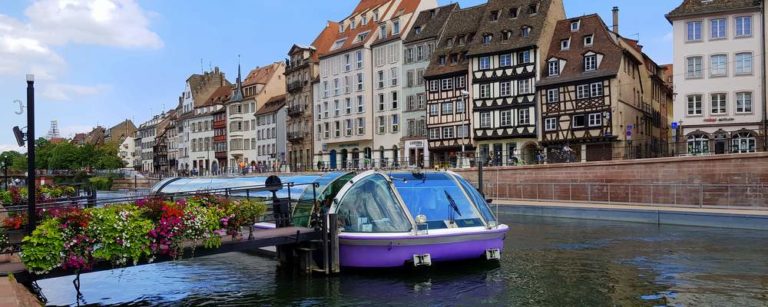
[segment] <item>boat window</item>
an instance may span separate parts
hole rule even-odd
[[[331,201],[345,184],[354,177],[354,173],[345,173],[340,172],[336,173],[329,173],[317,179],[318,187],[314,189],[310,185],[305,188],[304,192],[298,201],[294,209],[293,218],[293,224],[297,226],[306,227],[310,227],[310,218],[314,208],[315,203],[314,201],[317,196],[318,205],[325,205],[324,210],[327,210],[331,203]]]
[[[396,187],[411,214],[415,219],[419,215],[424,215],[427,221],[426,226],[419,226],[419,228],[438,229],[458,227],[471,227],[484,226],[478,212],[459,186],[447,174],[439,173],[427,173],[416,176],[409,174],[398,174],[392,175]]]
[[[379,174],[374,174],[358,181],[348,190],[339,203],[337,211],[340,226],[347,232],[384,233],[393,232],[407,232],[411,231],[411,225],[396,198],[385,177]]]
[[[464,189],[476,205],[480,212],[487,222],[495,222],[497,221],[488,204],[480,193],[468,182],[463,178],[459,176],[455,176],[456,178],[461,184]]]

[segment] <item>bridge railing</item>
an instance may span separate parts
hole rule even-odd
[[[483,191],[488,198],[509,200],[559,202],[573,202],[654,206],[672,206],[723,209],[768,210],[768,185],[762,184],[688,184],[666,183],[570,183],[566,182],[554,183],[526,183],[486,180],[483,185]]]

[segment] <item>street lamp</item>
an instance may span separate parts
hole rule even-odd
[[[465,157],[466,159],[465,149],[466,137],[469,132],[469,127],[466,127],[463,122],[461,126],[463,132],[462,134],[461,155],[461,159],[459,167],[463,168],[465,164]],[[464,117],[466,120],[467,112],[467,106],[466,101],[469,96],[469,92],[465,90],[460,91],[461,96],[461,100],[464,108]]]
[[[3,169],[4,173],[4,178],[5,190],[7,191],[9,187],[8,186],[8,169],[10,165],[10,157],[6,154],[8,153],[3,153],[2,158],[0,161],[0,167]]]
[[[27,169],[28,207],[28,217],[27,230],[30,235],[35,228],[36,220],[36,207],[35,168],[35,143],[34,92],[34,75],[30,74],[26,74],[27,88],[27,135],[26,133],[27,143],[28,162]]]

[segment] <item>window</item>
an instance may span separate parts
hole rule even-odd
[[[433,128],[429,129],[429,139],[434,140],[440,139],[439,128]]]
[[[339,121],[335,121],[334,124],[335,129],[334,132],[334,137],[338,138],[339,137],[341,136],[341,122]]]
[[[340,114],[340,104],[338,100],[334,100],[334,114],[337,118]]]
[[[393,114],[395,115],[391,115],[391,121],[392,119],[391,128],[393,133],[399,132],[399,124],[400,126],[399,115],[397,114]]]
[[[594,37],[593,35],[588,35],[584,37],[584,45],[588,47],[593,45]]]
[[[465,138],[469,136],[468,132],[469,130],[467,125],[462,125],[457,127],[457,131],[456,136],[458,138]]]
[[[590,97],[590,86],[588,85],[578,85],[577,88],[577,99],[585,99]]]
[[[687,63],[686,77],[689,78],[701,78],[702,76],[702,57],[698,56],[694,56],[696,57],[690,57],[686,59]]]
[[[512,54],[503,54],[499,56],[499,63],[500,67],[507,67],[512,66],[511,55]]]
[[[574,115],[572,118],[572,127],[575,128],[583,128],[585,125],[585,115]]]
[[[345,136],[351,136],[353,132],[353,123],[352,119],[346,119],[345,122]]]
[[[488,56],[484,56],[479,58],[479,69],[484,70],[490,69],[490,57]]]
[[[708,136],[704,135],[689,135],[687,140],[688,150],[688,154],[694,154],[709,153],[709,140]]]
[[[453,89],[453,79],[449,78],[445,78],[447,79],[442,79],[442,83],[441,88],[443,90],[449,90]]]
[[[414,61],[414,52],[413,48],[406,48],[405,51],[404,61],[406,64],[410,63]]]
[[[364,105],[363,96],[357,96],[357,112],[359,113],[363,113],[365,108]]]
[[[711,56],[710,61],[710,76],[727,76],[727,55],[722,54],[720,55],[715,55]]]
[[[438,87],[439,85],[437,80],[433,80],[431,81],[430,82],[430,91],[434,91],[432,92],[438,91]]]
[[[735,33],[736,37],[746,37],[752,35],[752,20],[751,16],[740,16],[735,18]]]
[[[572,32],[574,32],[579,31],[580,25],[580,21],[576,20],[578,21],[572,21],[570,25],[570,28]]]
[[[380,89],[384,88],[385,82],[385,80],[384,71],[379,70],[377,73],[377,88]]]
[[[416,35],[419,35],[421,32],[422,28],[419,26],[418,26],[414,28],[414,31]]]
[[[548,75],[551,76],[555,76],[559,75],[560,71],[560,65],[559,60],[555,59],[548,62]]]
[[[329,97],[329,88],[328,83],[327,81],[323,81],[323,98],[325,98]]]
[[[454,137],[454,127],[443,127],[443,139],[453,139]]]
[[[584,70],[587,71],[593,71],[597,69],[597,56],[595,55],[588,55],[584,56]]]
[[[700,95],[691,95],[687,97],[687,115],[692,116],[697,116],[702,115],[702,96]]]
[[[500,89],[500,96],[503,97],[507,97],[511,96],[511,82],[508,81],[504,81],[499,83]]]
[[[500,114],[500,125],[501,127],[505,127],[512,126],[511,111],[512,110],[507,110],[505,111],[501,111]]]
[[[334,96],[338,96],[340,93],[339,79],[337,78],[336,77],[333,81],[334,89]]]
[[[377,117],[378,129],[378,134],[381,134],[385,133],[386,129],[386,117],[384,116],[379,116]]]
[[[347,114],[347,115],[352,113],[352,105],[351,98],[346,98],[345,101],[345,114]]]
[[[531,52],[530,50],[526,50],[518,53],[518,64],[531,63],[532,63],[531,58]]]
[[[432,116],[438,116],[439,114],[439,108],[438,104],[430,104],[429,107],[429,115]]]
[[[438,64],[441,65],[445,65],[446,63],[446,57],[445,55],[441,55],[438,59]]]
[[[710,20],[710,39],[722,39],[726,38],[727,34],[727,20],[723,18],[714,19]]]
[[[538,10],[538,4],[534,3],[532,4],[530,4],[528,8],[528,13],[529,15],[533,15],[537,14]]]
[[[700,21],[690,21],[692,22],[687,22],[687,41],[698,41],[702,39],[702,22]]]
[[[400,24],[399,20],[394,20],[392,26],[393,27],[392,34],[394,35],[398,35],[400,32]]]
[[[396,86],[398,85],[399,71],[399,67],[393,67],[395,68],[391,68],[390,74],[391,82],[391,86]]]
[[[564,39],[566,40],[561,40],[560,45],[561,50],[569,50],[570,44],[570,39]]]
[[[482,43],[485,45],[487,45],[491,43],[493,38],[493,35],[491,34],[484,34],[482,39]]]
[[[502,40],[505,41],[509,41],[512,37],[512,31],[510,30],[504,30],[506,31],[502,31]]]
[[[461,99],[456,101],[456,110],[455,110],[457,114],[461,114],[465,112],[465,103],[463,99]]]
[[[512,18],[516,18],[518,17],[518,13],[519,9],[515,7],[516,8],[511,8],[509,11],[509,17]]]
[[[518,80],[518,94],[523,95],[528,94],[532,94],[533,92],[533,88],[532,84],[531,79],[525,79],[521,80]]]
[[[602,97],[603,95],[603,83],[593,83],[590,85],[590,89],[591,97]]]
[[[727,113],[727,109],[726,94],[722,93],[711,94],[711,114],[716,115],[722,115]]]
[[[547,101],[548,103],[552,103],[559,102],[559,89],[550,89],[548,90],[547,91]]]
[[[351,58],[350,54],[346,54],[344,55],[345,67],[345,72],[349,72],[351,69]]]
[[[406,86],[409,87],[413,87],[415,82],[414,77],[414,71],[412,70],[410,70],[406,72]]]
[[[490,128],[491,126],[491,113],[489,112],[482,112],[484,113],[480,113],[480,127],[483,128]]]
[[[329,114],[328,116],[329,109],[328,102],[323,102],[324,118],[328,118]]]
[[[743,75],[752,74],[753,67],[752,69],[753,63],[752,65],[753,60],[752,53],[737,53],[735,59],[736,57],[735,66],[736,64],[735,73],[738,75]]]
[[[330,137],[330,124],[328,123],[324,123],[324,138],[326,138],[326,139]]]
[[[379,27],[379,38],[382,39],[386,38],[386,24],[381,24]]]
[[[518,112],[518,125],[529,125],[530,123],[529,109],[519,109]]]
[[[733,136],[732,143],[733,149],[732,147],[732,152],[741,153],[756,152],[756,139],[754,135],[750,132],[741,132]]]
[[[557,119],[555,118],[546,118],[545,121],[545,131],[555,131],[557,126]]]
[[[362,69],[363,65],[363,54],[361,50],[358,50],[356,53],[356,65],[357,69]]]
[[[457,88],[464,88],[466,85],[466,77],[464,76],[460,76],[459,75],[458,80]]]
[[[385,96],[384,94],[380,94],[378,95],[379,101],[379,106],[378,111],[384,111],[385,109]]]
[[[345,93],[351,93],[351,81],[350,76],[345,76],[344,79],[344,83]]]
[[[602,115],[599,113],[593,113],[588,115],[588,123],[589,127],[598,127],[602,125]]]
[[[499,11],[497,10],[495,10],[491,12],[490,17],[490,21],[498,21],[499,17]]]
[[[489,98],[490,96],[490,85],[488,84],[480,84],[479,87],[480,94],[480,98]]]
[[[441,114],[444,115],[452,115],[453,113],[453,103],[451,102],[445,102],[447,103],[442,103],[442,107]]]
[[[532,28],[527,26],[523,27],[522,26],[521,32],[521,36],[525,38],[529,37]]]
[[[736,94],[736,112],[739,113],[751,113],[752,111],[752,93],[750,92],[740,92]]]
[[[358,73],[357,76],[357,85],[356,87],[357,91],[362,91],[363,89],[363,73]]]
[[[391,106],[393,110],[398,109],[399,107],[398,93],[399,92],[395,91],[391,93],[391,98],[392,98],[391,102]]]
[[[417,106],[418,110],[425,110],[426,108],[426,98],[425,94],[421,93],[420,93],[416,95],[417,101]]]

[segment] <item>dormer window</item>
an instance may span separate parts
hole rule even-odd
[[[489,33],[483,35],[483,39],[482,43],[485,45],[487,45],[491,43],[493,38],[493,35]]]
[[[459,58],[458,54],[452,54],[450,57],[451,64],[455,65],[456,64],[458,63],[458,56]]]
[[[592,35],[588,35],[584,37],[584,45],[587,46],[592,46],[593,44],[594,36]]]
[[[363,41],[367,36],[369,32],[365,32],[357,35],[356,39],[356,43]]]
[[[340,24],[339,29],[339,33],[343,33],[345,29],[344,25],[342,24],[344,23]]]
[[[438,64],[441,65],[445,65],[446,63],[446,57],[445,55],[441,55],[438,59]]]
[[[588,54],[584,56],[584,71],[586,72],[593,71],[597,70],[597,55],[593,54]]]
[[[446,47],[449,48],[453,47],[454,38],[452,37],[447,39],[446,40]]]
[[[368,21],[366,16],[362,16],[361,25],[363,26],[367,25],[367,21]]]
[[[493,11],[492,11],[490,15],[490,21],[498,21],[499,17],[499,11],[497,10]]]
[[[346,38],[342,38],[344,39],[340,39],[336,41],[335,41],[331,49],[331,50],[335,50],[341,48],[344,44],[346,42]]]
[[[378,22],[379,20],[379,12],[377,8],[375,11],[374,9],[373,16],[373,21]]]
[[[509,9],[509,17],[512,18],[516,18],[518,17],[518,13],[519,9],[515,7],[516,8],[513,8]]]
[[[538,13],[538,4],[530,4],[528,8],[528,14],[530,15],[534,15]]]
[[[398,35],[400,32],[400,24],[399,20],[395,20],[394,22],[393,20],[393,29],[392,34],[394,35]]]
[[[379,27],[379,38],[382,39],[386,38],[386,24],[381,24]]]
[[[418,26],[414,28],[414,31],[416,35],[419,35],[421,33],[422,29],[422,27],[420,26]]]
[[[569,50],[570,46],[570,39],[563,39],[565,40],[561,40],[561,50]]]
[[[458,39],[458,45],[460,46],[464,46],[465,44],[465,37],[463,36],[459,36]]]
[[[436,15],[436,11],[437,10],[433,9],[429,11],[430,13],[430,18],[434,18]]]
[[[523,26],[521,30],[521,36],[525,38],[529,37],[532,28],[528,26]]]
[[[548,62],[548,75],[551,76],[555,76],[559,75],[560,71],[560,64],[558,59],[553,59]]]
[[[572,32],[576,32],[579,31],[580,27],[580,21],[578,20],[574,21],[572,21],[570,25],[570,28]]]
[[[356,28],[356,24],[354,19],[353,19],[350,24],[350,29],[353,30]]]

